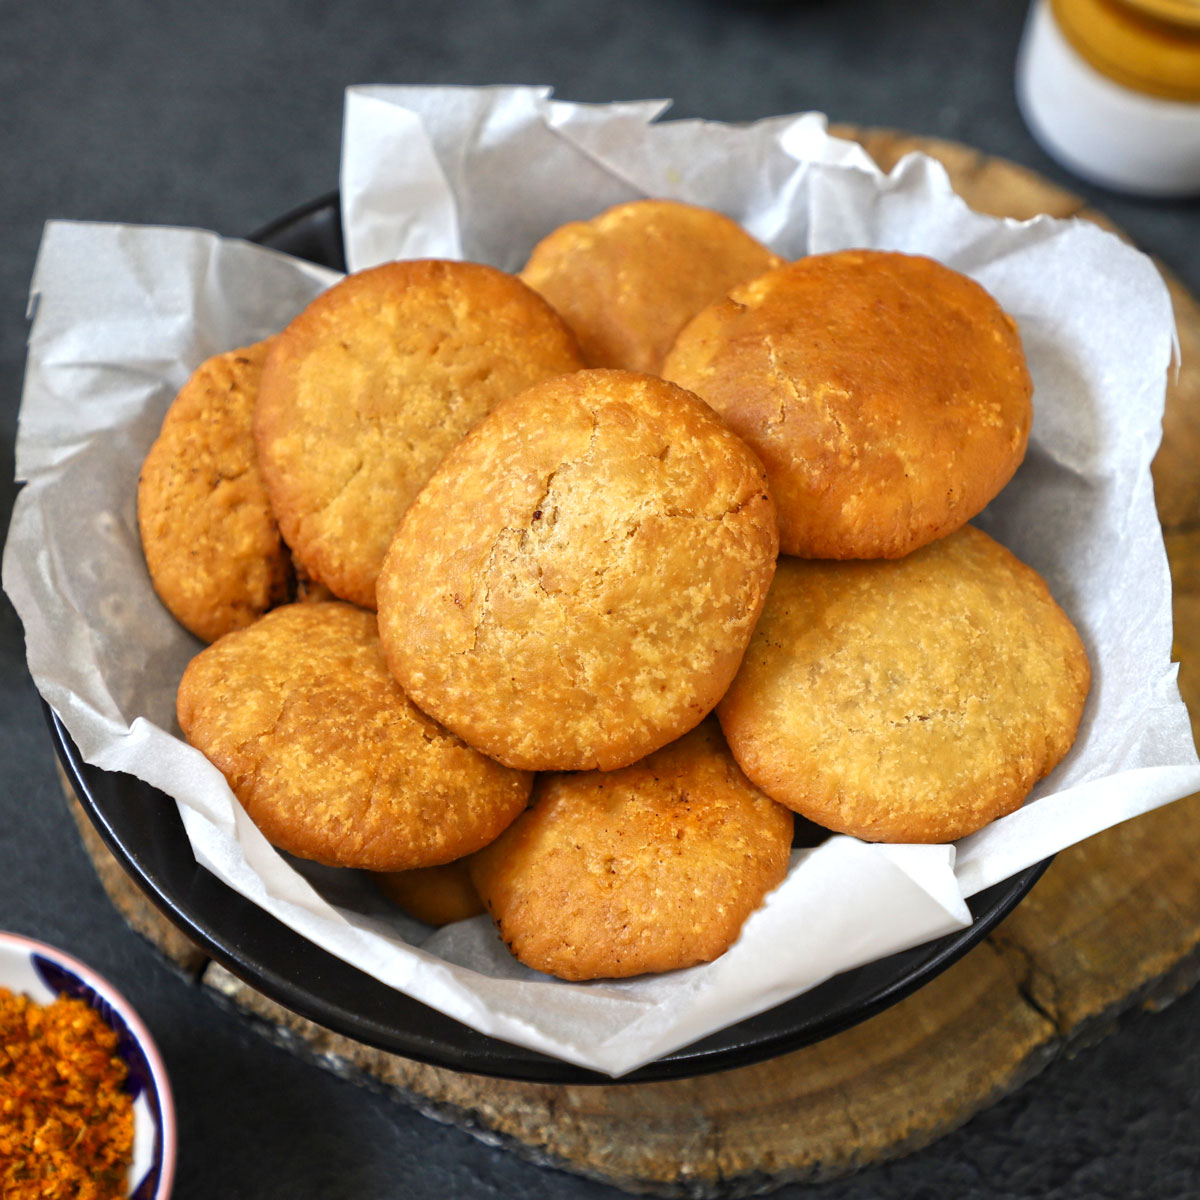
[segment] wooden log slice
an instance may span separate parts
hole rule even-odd
[[[776,1059],[707,1077],[643,1085],[553,1086],[486,1079],[428,1066],[369,1048],[296,1016],[204,959],[131,884],[76,806],[81,832],[108,892],[132,924],[188,972],[257,1023],[266,1034],[355,1080],[388,1089],[402,1102],[507,1146],[522,1156],[639,1192],[689,1197],[746,1194],[792,1181],[830,1179],[926,1145],[1014,1089],[1064,1050],[1104,1035],[1122,1012],[1136,1005],[1163,1003],[1194,984],[1200,973],[1200,794],[1115,828],[1061,853],[1027,898],[999,928],[941,976],[891,1009],[833,1038]],[[1175,586],[1176,656],[1182,663],[1180,685],[1195,722],[1200,704],[1200,446],[1200,305],[1164,270],[1175,302],[1183,365],[1170,385],[1155,484]],[[957,190],[974,208],[1021,219],[1042,212],[1110,224],[1075,197],[1025,169],[954,143],[889,132],[835,128],[835,133],[858,138],[885,170],[913,149],[942,160]]]

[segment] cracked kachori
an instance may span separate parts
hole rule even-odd
[[[714,707],[738,668],[774,572],[778,528],[761,463],[699,398],[652,375],[597,368],[545,381],[498,405],[451,451],[404,514],[377,584],[380,633],[389,666],[412,701],[469,743],[505,764],[530,771],[624,767],[689,731]]]

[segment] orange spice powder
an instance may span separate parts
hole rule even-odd
[[[114,1200],[127,1194],[133,1135],[132,1099],[123,1088],[128,1068],[116,1054],[117,1036],[84,1001],[63,996],[45,1007],[0,987],[0,1196],[5,1200]]]

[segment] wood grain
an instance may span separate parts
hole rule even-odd
[[[1200,977],[1200,796],[1194,796],[1099,835],[1060,854],[1034,890],[998,930],[925,988],[882,1014],[832,1039],[768,1062],[703,1078],[658,1084],[573,1087],[505,1082],[441,1070],[367,1048],[289,1013],[203,958],[138,894],[80,815],[82,833],[107,889],[135,928],[270,1036],[320,1064],[532,1159],[642,1193],[692,1197],[745,1195],[791,1181],[831,1179],[926,1145],[1021,1084],[1053,1058],[1107,1033],[1124,1010],[1168,1002]],[[1169,387],[1163,444],[1153,471],[1175,587],[1176,657],[1182,662],[1181,687],[1195,721],[1200,709],[1200,371],[1200,306],[1166,271],[1179,323],[1182,365]],[[980,211],[1023,219],[1042,212],[1110,224],[1078,199],[1027,170],[953,143],[892,132],[835,129],[858,138],[885,169],[911,150],[922,150],[942,160],[959,194]]]

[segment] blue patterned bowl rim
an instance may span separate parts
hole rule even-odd
[[[130,1003],[102,976],[73,956],[53,946],[19,934],[0,932],[0,951],[7,949],[26,959],[33,973],[50,992],[80,998],[95,1010],[119,1036],[117,1052],[129,1068],[128,1088],[135,1101],[142,1099],[155,1127],[152,1159],[130,1193],[131,1200],[167,1200],[173,1185],[177,1148],[176,1121],[173,1098],[165,1065],[152,1035]],[[0,960],[0,986],[12,986]]]

